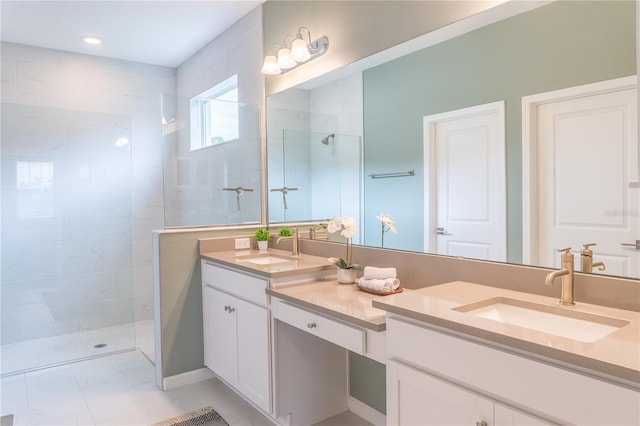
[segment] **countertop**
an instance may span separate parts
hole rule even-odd
[[[334,318],[375,331],[383,331],[386,327],[386,313],[382,310],[372,307],[372,300],[381,296],[364,292],[358,289],[356,284],[339,284],[335,279],[326,281],[281,288],[270,288],[266,290],[268,294],[299,305]]]
[[[575,306],[560,308],[622,320],[628,323],[602,338],[593,342],[575,340],[500,322],[455,310],[459,307],[497,297],[520,300],[548,306],[552,309],[559,308],[558,299],[465,282],[458,281],[395,294],[373,299],[373,306],[389,313],[404,316],[440,328],[444,328],[456,334],[530,356],[545,361],[592,374],[640,390],[640,313],[602,306],[576,302]]]
[[[252,273],[269,278],[286,277],[303,273],[318,272],[335,272],[336,268],[327,258],[305,254],[301,254],[294,256],[289,251],[278,250],[269,248],[267,251],[249,250],[239,250],[201,253],[201,258],[207,260],[226,265],[242,271]],[[283,262],[271,264],[258,264],[246,261],[249,259],[266,256],[274,256],[287,260]]]

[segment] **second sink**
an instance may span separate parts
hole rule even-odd
[[[455,311],[464,312],[479,317],[506,324],[517,326],[583,342],[594,342],[606,336],[629,323],[628,321],[568,309],[555,306],[551,306],[503,297],[495,297],[478,302],[454,308]]]

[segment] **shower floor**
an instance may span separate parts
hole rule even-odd
[[[153,320],[146,320],[133,323],[80,332],[10,344],[0,345],[0,375],[7,375],[75,361],[138,348],[154,363]],[[103,344],[107,345],[103,347],[99,347]]]

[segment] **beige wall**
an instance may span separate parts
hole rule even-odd
[[[278,1],[270,0],[263,5],[263,44],[265,53],[272,48],[274,44],[282,44],[286,35],[295,36],[299,27],[304,26],[309,29],[313,40],[327,35],[330,47],[325,55],[283,75],[267,76],[265,86],[267,96],[349,64],[416,37],[470,16],[502,3],[498,1],[475,0],[471,1],[401,1],[397,0],[377,1]]]

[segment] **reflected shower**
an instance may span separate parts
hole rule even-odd
[[[322,143],[325,145],[329,145],[334,140],[335,136],[333,133],[329,135],[322,139]]]

